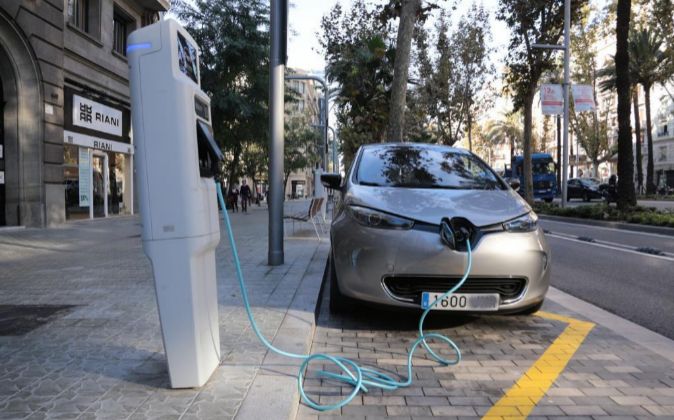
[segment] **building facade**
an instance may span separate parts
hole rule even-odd
[[[309,124],[315,126],[317,130],[320,130],[321,118],[321,96],[317,90],[316,82],[309,80],[287,80],[286,87],[294,92],[298,100],[286,104],[286,113],[289,118],[300,115],[305,116]],[[303,198],[313,196],[314,180],[314,168],[305,168],[304,170],[292,172],[289,176],[286,185],[285,194],[287,198]],[[294,75],[307,75],[307,72],[299,69],[291,69]]]
[[[169,7],[169,0],[3,0],[0,4],[0,166],[0,225],[41,227],[58,224],[70,219],[99,217],[133,212],[133,151],[126,51],[126,36],[136,28],[156,21]]]

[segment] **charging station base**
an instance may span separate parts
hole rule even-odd
[[[217,291],[215,268],[215,248],[220,240],[219,235],[206,235],[208,236],[171,240],[149,241],[144,243],[145,251],[152,263],[164,345],[166,353],[171,384],[171,388],[191,388],[200,387],[206,383],[219,364],[221,355],[220,348]]]

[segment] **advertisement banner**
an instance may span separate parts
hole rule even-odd
[[[90,190],[91,180],[90,157],[89,150],[86,148],[79,148],[79,207],[88,207],[90,204]]]
[[[73,96],[72,117],[73,125],[92,130],[105,133],[116,136],[122,136],[123,130],[123,116],[122,111],[80,96],[75,94]]]
[[[572,92],[574,103],[574,108],[576,112],[594,111],[596,108],[594,98],[594,91],[592,85],[572,85]]]
[[[564,98],[562,85],[556,84],[542,84],[540,90],[540,95],[542,114],[547,115],[559,115],[563,114]]]

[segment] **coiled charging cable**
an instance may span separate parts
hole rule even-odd
[[[413,344],[408,354],[407,367],[407,379],[403,381],[398,381],[385,373],[358,365],[355,361],[346,358],[320,353],[306,355],[287,352],[273,346],[261,333],[253,316],[246,288],[244,282],[242,271],[230,221],[219,183],[216,183],[218,199],[223,211],[223,216],[234,261],[238,282],[240,287],[245,309],[252,328],[259,339],[268,349],[280,355],[296,359],[303,360],[298,373],[298,389],[305,404],[319,411],[328,411],[340,408],[350,403],[360,391],[368,392],[368,387],[375,387],[387,390],[391,390],[409,386],[412,382],[412,362],[413,354],[421,344],[434,360],[444,365],[455,365],[461,361],[461,353],[458,347],[449,337],[436,333],[423,333],[423,324],[426,317],[432,308],[442,300],[460,288],[466,280],[471,270],[472,260],[470,241],[467,239],[467,265],[465,273],[461,280],[453,287],[435,300],[425,309],[420,318],[418,326],[419,336]],[[316,375],[352,385],[353,389],[351,393],[335,404],[319,404],[308,396],[304,389],[304,377],[310,361],[326,360],[335,364],[344,374],[339,374],[321,370]],[[451,360],[443,358],[431,349],[427,341],[428,339],[444,342],[455,352],[455,358]]]

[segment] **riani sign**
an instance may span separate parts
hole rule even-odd
[[[122,136],[123,132],[123,115],[121,110],[115,109],[81,96],[74,94],[72,111],[73,113],[73,125],[92,130],[105,133],[116,136]]]

